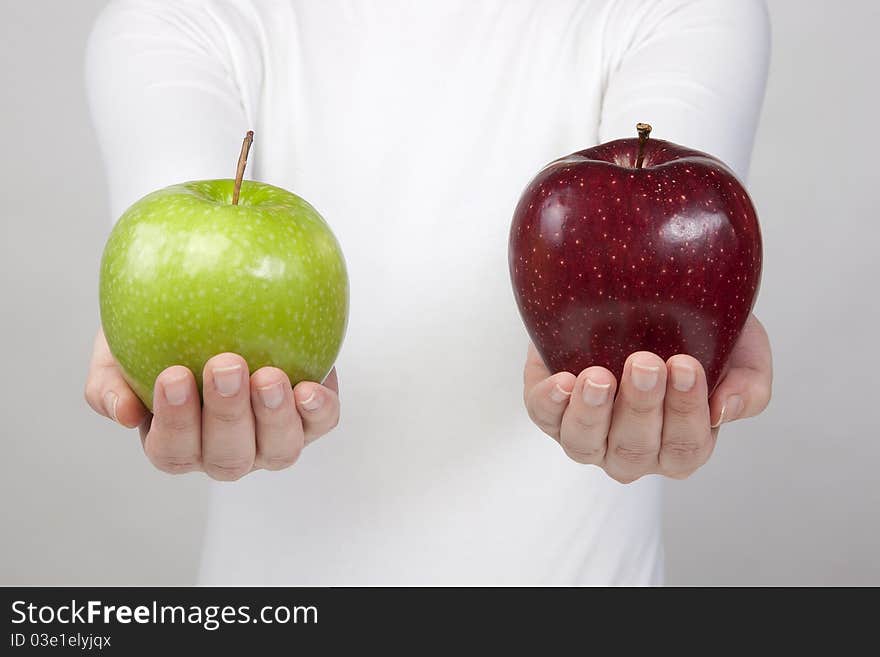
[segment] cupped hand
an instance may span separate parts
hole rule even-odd
[[[203,372],[203,406],[200,401],[195,376],[184,366],[172,366],[160,373],[155,383],[152,414],[148,411],[126,382],[101,330],[97,334],[85,389],[85,399],[96,412],[130,428],[139,427],[145,453],[155,467],[172,475],[201,470],[216,480],[233,481],[256,469],[279,470],[294,464],[304,446],[333,429],[337,425],[340,409],[335,367],[322,384],[302,381],[292,388],[288,376],[278,368],[264,367],[250,375],[247,363],[241,356],[231,353],[217,354],[206,363]]]
[[[619,383],[608,369],[596,366],[585,369],[576,376],[570,372],[549,373],[534,345],[530,344],[526,363],[524,400],[530,417],[540,429],[558,441],[567,455],[576,462],[600,466],[617,482],[630,483],[647,474],[659,474],[678,479],[686,478],[710,458],[721,423],[758,415],[769,404],[772,384],[772,360],[768,337],[760,322],[751,315],[731,355],[728,370],[709,400],[704,370],[697,360],[687,355],[675,355],[665,361],[651,352],[635,352],[627,360]]]

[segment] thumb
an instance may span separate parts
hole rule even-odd
[[[758,415],[766,408],[770,400],[772,387],[772,353],[766,331],[757,319],[752,314],[747,321],[742,333],[731,355],[729,371],[719,383],[710,400],[711,428],[717,428],[723,423]]]
[[[126,382],[118,365],[110,352],[103,331],[100,330],[95,339],[84,395],[89,406],[99,414],[109,418],[122,425],[130,428],[138,426],[148,414],[143,404]]]
[[[769,372],[745,367],[731,369],[715,390],[710,401],[710,416],[712,420],[711,427],[716,428],[724,423],[757,415],[767,407],[771,396],[771,378]]]

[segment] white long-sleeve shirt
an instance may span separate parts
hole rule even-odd
[[[338,364],[343,414],[339,428],[310,446],[287,472],[256,472],[233,484],[215,484],[205,540],[201,582],[213,584],[649,584],[663,581],[659,477],[648,477],[624,487],[596,467],[575,464],[530,422],[522,405],[522,376],[527,337],[513,300],[507,266],[507,241],[512,211],[525,184],[548,161],[599,142],[633,135],[638,120],[653,124],[654,136],[711,152],[745,177],[764,89],[769,51],[769,23],[761,0],[188,0],[123,0],[112,3],[99,18],[88,47],[87,81],[94,118],[107,167],[113,217],[147,192],[179,181],[231,177],[243,132],[257,132],[248,176],[292,190],[314,204],[330,223],[346,255],[351,285],[350,325]]]

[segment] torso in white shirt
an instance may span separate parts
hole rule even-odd
[[[506,265],[510,216],[523,186],[547,161],[609,138],[629,135],[638,119],[652,122],[658,135],[717,153],[744,172],[755,122],[732,128],[740,136],[712,138],[687,112],[729,122],[724,98],[669,98],[636,68],[652,64],[653,55],[627,63],[626,51],[651,25],[668,26],[666,12],[689,2],[534,1],[432,2],[303,1],[246,3],[196,2],[169,13],[168,38],[216,46],[241,96],[239,103],[220,103],[212,93],[154,102],[180,102],[180,112],[212,117],[202,128],[208,133],[228,115],[217,135],[256,129],[254,177],[295,191],[320,209],[340,241],[349,267],[352,299],[348,332],[338,363],[342,409],[340,427],[308,448],[290,471],[255,473],[234,484],[215,484],[207,530],[200,582],[215,584],[650,584],[662,581],[660,481],[654,476],[623,487],[599,470],[572,462],[529,421],[522,404],[522,371],[528,339],[515,308]],[[129,190],[119,182],[114,196],[117,210],[151,188]],[[757,113],[758,98],[738,99],[746,119]],[[101,141],[112,166],[115,132]],[[181,164],[180,177],[193,177],[198,160]],[[757,2],[743,2],[739,11],[751,22]],[[146,187],[168,182],[146,174],[136,184]],[[101,84],[101,65],[92,63],[90,85]],[[636,66],[609,91],[609,80],[628,66]],[[191,84],[224,86],[209,74]],[[106,100],[92,92],[98,118]],[[709,27],[719,2],[707,2]],[[224,145],[235,156],[235,140]]]

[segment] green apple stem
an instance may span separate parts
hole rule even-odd
[[[240,193],[244,172],[246,167],[248,154],[253,141],[254,132],[250,129],[246,134],[243,141],[238,161],[233,191],[232,202],[233,205],[238,205]]]
[[[636,164],[636,169],[642,169],[644,158],[644,146],[649,137],[652,128],[649,124],[643,123],[638,123],[636,127],[638,134],[639,142],[639,146]]]

